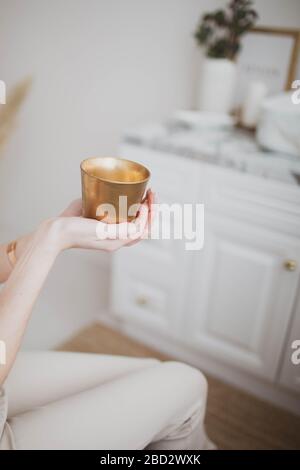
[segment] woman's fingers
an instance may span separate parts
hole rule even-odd
[[[152,191],[150,187],[146,192],[146,193],[143,199],[142,200],[141,204],[142,204],[148,201],[149,200],[149,196]]]
[[[138,238],[142,236],[146,228],[148,221],[149,209],[148,202],[144,202],[140,207],[138,217],[132,222],[127,225],[130,225],[129,232],[129,238],[132,240]]]
[[[105,240],[105,239],[112,240],[116,240],[120,239],[124,240],[128,238],[129,234],[129,232],[132,232],[132,227],[130,227],[130,224],[126,222],[117,224],[109,224],[99,221],[96,228],[96,232],[98,239]]]
[[[149,210],[148,219],[148,224],[150,225],[153,221],[155,217],[156,213],[155,209],[155,205],[157,202],[156,194],[150,189],[148,189],[145,198],[143,199],[143,203],[147,202]]]
[[[132,222],[125,222],[117,224],[107,224],[100,221],[97,224],[96,233],[97,231],[97,237],[102,240],[108,239],[111,240],[121,240],[128,241],[133,240],[140,237],[143,233],[147,224],[149,211],[147,202],[140,206],[139,213],[138,217]]]
[[[148,209],[147,220],[146,219],[146,210],[145,212],[143,207],[141,215],[142,219],[142,224],[141,229],[136,237],[132,238],[130,242],[126,244],[127,248],[137,243],[140,239],[147,238],[148,232],[151,227],[151,224],[155,216],[153,203],[154,205],[156,202],[155,193],[150,190],[152,189],[149,189],[144,200],[144,206],[146,203]]]
[[[149,213],[149,223],[151,229],[151,223],[153,223],[153,221],[156,215],[156,208],[157,200],[156,195],[155,193],[151,191],[149,195],[149,199],[148,202],[150,210]]]

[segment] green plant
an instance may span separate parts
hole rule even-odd
[[[253,0],[232,0],[224,10],[218,10],[214,12],[203,15],[195,33],[195,38],[198,44],[205,47],[207,56],[215,58],[225,58],[234,60],[241,47],[240,43],[240,39],[248,30],[252,28],[258,18],[257,12],[252,8]]]

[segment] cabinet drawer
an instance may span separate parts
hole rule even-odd
[[[111,299],[112,309],[114,313],[121,317],[126,317],[163,330],[167,329],[169,321],[168,305],[170,307],[170,290],[172,290],[173,284],[168,273],[174,269],[172,258],[168,255],[161,257],[159,251],[149,250],[145,247],[131,247],[130,253],[125,251],[117,253],[113,258],[113,286]]]
[[[168,250],[162,250],[154,246],[153,241],[145,241],[127,250],[122,250],[113,255],[112,268],[113,277],[110,301],[112,312],[120,317],[126,318],[156,328],[169,334],[176,333],[179,323],[186,300],[187,279],[186,274],[191,257],[186,257],[186,252],[178,247],[174,246]]]
[[[126,282],[126,286],[120,288],[118,292],[119,297],[114,300],[114,310],[119,316],[123,316],[154,327],[163,330],[167,329],[168,324],[167,311],[167,294],[166,289],[158,285],[152,285],[141,279],[138,272],[131,272],[127,277]]]
[[[206,209],[226,215],[230,215],[242,219],[257,223],[265,227],[274,228],[281,232],[300,236],[300,192],[299,188],[290,186],[283,183],[266,180],[250,175],[236,174],[230,170],[214,168],[207,166],[205,170],[205,190],[204,202]]]

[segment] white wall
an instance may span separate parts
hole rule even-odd
[[[55,214],[71,199],[78,196],[80,191],[79,162],[88,155],[116,154],[119,136],[124,128],[143,121],[163,119],[176,109],[193,107],[198,54],[192,35],[199,17],[203,12],[224,4],[221,0],[0,0],[0,79],[5,80],[9,91],[17,81],[28,75],[33,77],[33,88],[19,117],[18,125],[0,160],[0,241],[12,238],[17,234],[31,229],[44,217]],[[80,326],[91,321],[100,311],[105,309],[108,284],[108,259],[100,254],[66,253],[57,263],[36,308],[25,343],[33,347],[51,347]],[[300,0],[258,0],[256,4],[261,13],[260,24],[296,27],[300,23]]]
[[[111,154],[116,152],[120,132],[127,126],[140,121],[164,117],[178,107],[189,106],[192,102],[192,89],[195,60],[192,33],[203,3],[206,7],[213,2],[195,0],[53,0],[0,0],[1,13],[0,44],[1,76],[9,88],[18,80],[27,75],[32,75],[34,80],[33,88],[22,114],[19,127],[1,165],[2,171],[14,176],[14,186],[22,187],[22,191],[11,189],[11,178],[2,179],[2,194],[8,196],[18,218],[14,225],[30,228],[33,222],[48,213],[57,211],[71,198],[79,194],[79,163],[82,158],[91,155]],[[12,224],[10,210],[2,213],[3,223]]]
[[[300,0],[255,0],[255,7],[259,13],[259,19],[258,24],[265,26],[276,27],[291,28],[300,30]],[[297,78],[300,78],[300,53],[299,51],[297,73]]]
[[[255,7],[259,13],[259,24],[266,26],[279,27],[293,28],[300,29],[300,0],[255,0],[254,3]]]
[[[202,11],[218,3],[204,0],[27,0],[0,0],[0,73],[9,90],[17,81],[28,75],[33,77],[33,87],[19,118],[18,127],[0,159],[0,184],[1,242],[30,229],[43,218],[57,213],[73,198],[80,194],[79,162],[89,155],[116,154],[119,135],[124,128],[139,122],[164,118],[177,108],[188,107],[193,103],[193,83],[197,56],[192,33]],[[35,310],[25,342],[30,347],[52,346],[83,324],[90,322],[100,311],[105,309],[108,284],[107,258],[101,254],[66,253],[57,263]]]

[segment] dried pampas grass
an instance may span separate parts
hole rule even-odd
[[[0,152],[3,147],[11,133],[14,127],[17,114],[24,100],[28,93],[31,86],[32,80],[31,78],[27,78],[21,82],[22,83],[17,84],[8,97],[5,104],[0,104]]]

